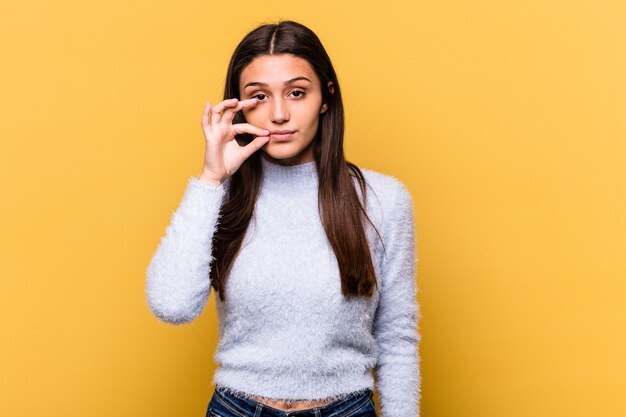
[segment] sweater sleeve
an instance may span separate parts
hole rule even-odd
[[[173,214],[170,222],[147,268],[146,285],[146,294],[148,306],[155,316],[165,322],[176,324],[187,323],[196,318],[206,305],[211,290],[209,273],[212,249],[212,239],[217,227],[221,204],[226,193],[229,180],[216,185],[205,183],[191,176],[179,207]]]
[[[379,349],[378,361],[375,370],[377,387],[382,417],[420,417],[421,381],[419,348],[420,336],[418,330],[419,307],[416,297],[418,291],[415,277],[417,260],[412,199],[410,193],[404,184],[400,183],[388,216],[384,239],[386,253],[381,271],[382,275],[379,303],[374,318],[374,333]]]

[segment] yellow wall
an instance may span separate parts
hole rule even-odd
[[[259,23],[288,17],[317,31],[334,62],[345,97],[347,116],[346,148],[350,161],[391,174],[406,182],[414,196],[419,257],[417,282],[420,288],[423,386],[422,415],[426,417],[626,417],[626,196],[626,4],[622,1],[437,1],[333,2],[257,1],[219,2],[86,1],[24,2],[3,0],[0,10],[0,191],[1,262],[0,295],[0,414],[4,416],[201,416],[209,402],[217,334],[214,295],[200,318],[190,325],[175,327],[158,322],[147,309],[144,292],[145,269],[191,175],[201,173],[204,144],[199,122],[205,100],[220,100],[228,58],[243,35]]]

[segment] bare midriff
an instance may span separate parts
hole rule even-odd
[[[288,404],[284,401],[275,401],[263,399],[264,398],[254,397],[254,400],[263,404],[267,405],[271,407],[285,411],[295,411],[304,410],[329,404],[333,400],[324,400],[316,402],[307,401],[295,402],[291,402]]]

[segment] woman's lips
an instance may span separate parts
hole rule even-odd
[[[270,135],[270,138],[275,141],[285,141],[291,139],[292,135],[293,135],[294,131],[272,131]]]

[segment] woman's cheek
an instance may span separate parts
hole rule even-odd
[[[241,113],[244,119],[245,120],[249,122],[251,120],[250,117],[252,113],[251,113],[250,109],[243,109],[242,108]]]
[[[244,116],[250,115],[253,116],[258,113],[258,108],[256,107],[254,108],[245,108],[240,111],[244,114]],[[258,106],[258,103],[255,105]]]

